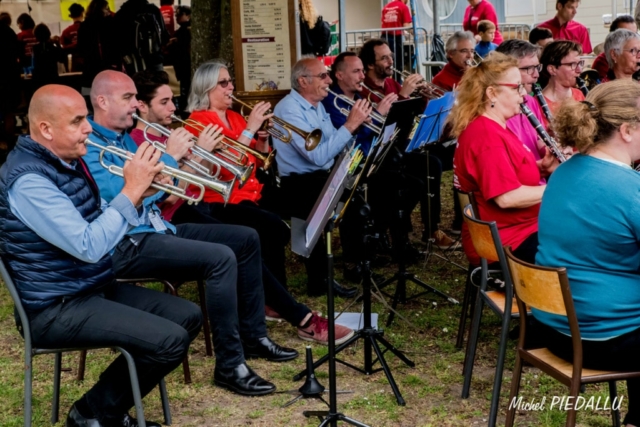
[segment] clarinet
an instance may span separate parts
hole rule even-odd
[[[576,84],[578,88],[583,94],[586,97],[588,95],[589,91],[588,86],[587,88],[585,80],[579,77],[576,77]]]
[[[557,142],[548,134],[542,125],[530,109],[526,105],[524,102],[520,106],[522,112],[527,118],[531,124],[535,129],[542,140],[552,153],[558,160],[561,163],[567,160],[566,156],[562,152],[559,147]]]
[[[552,114],[542,93],[542,90],[539,84],[535,83],[533,86],[533,91],[536,98],[548,122],[552,122]]]

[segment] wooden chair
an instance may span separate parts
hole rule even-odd
[[[51,424],[57,424],[59,417],[60,385],[61,377],[61,361],[63,352],[84,351],[88,349],[95,349],[100,347],[81,347],[50,349],[38,348],[33,345],[29,320],[24,309],[18,292],[2,260],[0,260],[0,275],[8,289],[13,301],[20,320],[19,330],[23,335],[25,343],[25,358],[24,373],[25,377],[24,396],[24,427],[32,426],[32,363],[35,356],[42,354],[55,354],[51,417]],[[113,347],[123,355],[127,362],[137,418],[140,427],[146,427],[141,395],[134,359],[127,351],[119,347]],[[172,425],[171,416],[165,383],[163,378],[159,384],[164,416],[165,425]]]
[[[496,223],[482,221],[476,218],[471,205],[467,205],[463,211],[464,220],[468,227],[475,250],[481,259],[481,283],[476,298],[471,329],[467,345],[464,366],[464,380],[462,394],[462,398],[468,398],[483,307],[485,303],[502,320],[499,349],[496,366],[489,418],[489,427],[495,426],[498,411],[508,333],[508,327],[511,320],[520,317],[517,306],[513,297],[513,288]],[[505,284],[504,292],[487,290],[487,279],[490,273],[488,264],[499,262]]]
[[[213,356],[212,341],[208,315],[206,307],[206,302],[204,282],[198,279],[197,283],[201,310],[203,317],[203,329],[205,341],[206,355],[210,357]],[[120,283],[151,283],[156,282],[164,284],[164,291],[178,297],[177,288],[185,282],[176,282],[172,283],[169,281],[152,278],[139,278],[137,279],[116,279]],[[78,381],[84,381],[85,365],[87,351],[83,350],[80,355],[77,376]],[[183,365],[184,381],[186,385],[192,383],[190,372],[190,368],[187,354],[183,361]]]
[[[527,362],[567,386],[570,391],[569,395],[576,398],[584,384],[608,382],[611,402],[617,397],[616,381],[640,377],[640,372],[599,371],[583,368],[583,352],[581,335],[565,268],[551,268],[538,266],[526,263],[516,258],[507,246],[505,252],[514,287],[518,307],[524,315],[520,323],[520,336],[517,348],[516,362],[513,373],[509,403],[517,396],[519,391],[523,362]],[[567,317],[571,332],[573,348],[573,361],[570,362],[556,356],[546,348],[525,349],[524,345],[527,331],[526,308],[534,308],[541,311]],[[516,407],[509,406],[505,427],[513,427]],[[576,409],[569,409],[567,413],[566,426],[574,426],[576,421]],[[620,411],[612,410],[613,426],[620,426]]]

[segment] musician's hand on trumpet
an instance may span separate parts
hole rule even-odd
[[[397,101],[398,99],[398,95],[394,93],[391,93],[387,95],[378,103],[377,104],[376,109],[379,114],[383,116],[387,115],[393,103]]]
[[[253,107],[247,119],[247,130],[254,134],[257,141],[256,149],[261,152],[269,152],[268,136],[268,132],[264,129],[263,125],[270,126],[269,119],[273,118],[273,113],[271,111],[271,104],[268,102],[258,102]],[[241,136],[238,140],[249,147],[251,142],[248,138]]]
[[[123,168],[123,176],[125,183],[121,193],[125,195],[135,206],[139,206],[144,198],[148,197],[158,192],[158,189],[150,187],[153,182],[159,182],[163,184],[172,184],[171,177],[162,175],[161,172],[165,164],[159,160],[162,154],[148,143],[144,142],[139,147],[135,154],[133,154],[131,160],[125,161]]]
[[[406,98],[410,97],[421,85],[424,81],[424,77],[419,74],[411,74],[404,79],[401,90],[399,91],[399,95]]]
[[[194,144],[194,139],[192,134],[184,128],[178,128],[173,130],[169,136],[166,143],[166,154],[170,155],[178,162],[184,158],[190,159],[190,150]]]
[[[213,152],[216,148],[219,143],[224,139],[224,135],[222,133],[222,127],[217,125],[209,124],[203,128],[198,137],[197,141],[197,145],[202,148],[209,152]]]
[[[348,130],[353,134],[364,122],[370,122],[370,116],[373,110],[373,108],[369,102],[363,99],[358,99],[354,104],[350,111],[346,121],[344,127]]]

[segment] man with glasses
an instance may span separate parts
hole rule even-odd
[[[334,128],[332,122],[321,101],[329,95],[328,89],[332,82],[324,64],[314,57],[304,57],[291,68],[291,92],[278,103],[274,111],[275,116],[306,132],[319,128],[322,132],[322,139],[315,149],[308,151],[305,147],[305,140],[299,135],[293,132],[291,143],[285,143],[274,137],[274,147],[277,151],[276,156],[281,183],[281,195],[280,214],[286,217],[294,217],[306,219],[313,207],[329,175],[330,170],[334,164],[334,158],[353,142],[353,136],[372,111],[371,105],[364,99],[356,100],[344,124],[338,129]],[[310,296],[324,295],[328,287],[325,281],[327,275],[324,245],[318,241],[309,258],[305,260],[308,278],[307,291]],[[351,297],[355,295],[356,290],[352,288],[344,288],[334,282],[333,286],[337,294],[344,297]]]
[[[540,123],[543,123],[542,113],[539,105],[533,97],[528,94],[532,92],[532,86],[537,82],[541,68],[538,58],[538,47],[526,41],[517,39],[512,39],[504,42],[495,50],[518,60],[518,66],[521,77],[521,81],[527,94],[523,96],[524,102],[533,113]],[[507,120],[506,125],[529,149],[538,161],[546,154],[545,145],[540,139],[535,129],[523,114],[518,114]]]
[[[442,70],[433,78],[432,83],[448,91],[452,91],[459,83],[465,71],[472,66],[472,59],[473,61],[476,42],[473,33],[466,31],[457,31],[447,41],[445,46],[448,62]]]
[[[592,52],[592,48],[587,28],[574,20],[580,1],[581,0],[557,0],[556,5],[556,14],[554,18],[539,24],[538,27],[551,29],[554,40],[569,40],[580,44],[585,55]]]

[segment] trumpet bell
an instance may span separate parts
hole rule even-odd
[[[313,131],[309,132],[305,138],[305,150],[310,151],[314,150],[321,141],[323,135],[321,130],[319,129],[314,129]]]

